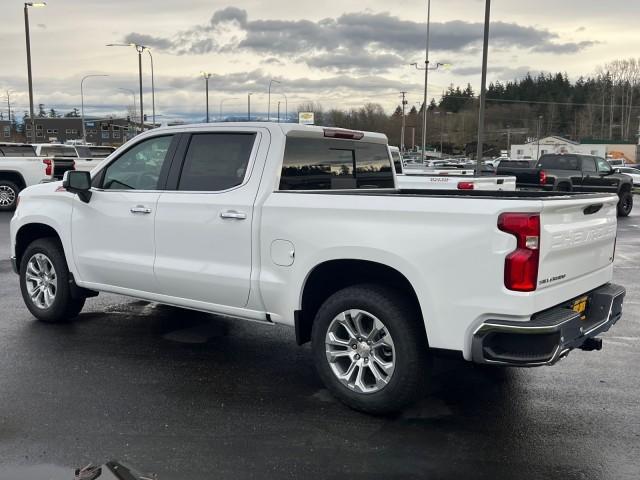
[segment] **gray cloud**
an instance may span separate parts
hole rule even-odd
[[[142,34],[133,32],[124,37],[124,43],[134,43],[147,46],[151,48],[162,50],[167,50],[171,49],[174,45],[172,41],[166,38],[151,36],[153,35]]]
[[[303,20],[250,20],[246,10],[233,7],[228,7],[215,12],[208,23],[182,31],[169,38],[133,33],[126,36],[127,41],[143,41],[151,46],[179,55],[229,51],[240,49],[258,54],[284,58],[305,63],[312,67],[341,72],[361,72],[384,71],[400,65],[422,51],[425,38],[425,28],[424,23],[401,19],[388,13],[357,12],[344,14],[336,18],[327,18],[317,21]],[[595,42],[561,42],[558,34],[547,30],[505,22],[493,22],[491,28],[491,46],[505,49],[517,47],[540,53],[563,54],[575,53],[592,46]],[[432,49],[442,52],[475,52],[482,38],[483,24],[463,21],[432,23]],[[232,40],[222,43],[216,39],[220,37],[219,32],[226,28],[236,28],[239,32]]]

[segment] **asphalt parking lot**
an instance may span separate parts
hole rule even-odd
[[[309,347],[296,347],[291,329],[238,322],[144,303],[113,295],[102,295],[89,301],[80,319],[68,325],[46,325],[35,322],[23,304],[9,261],[9,214],[0,214],[0,479],[72,479],[71,468],[116,458],[165,479],[290,478],[397,478],[640,479],[640,197],[636,196],[637,211],[619,223],[615,281],[627,287],[624,318],[605,337],[602,352],[574,352],[556,366],[524,370],[485,369],[451,359],[438,359],[428,395],[418,405],[392,418],[377,418],[353,412],[332,399],[313,370]]]

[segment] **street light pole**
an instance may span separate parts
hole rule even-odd
[[[83,85],[84,81],[88,78],[95,77],[107,77],[110,75],[102,74],[95,74],[89,75],[84,76],[81,80],[81,111],[82,131],[82,135],[83,143],[85,144],[87,143],[86,136],[85,118],[84,113],[84,102]]]
[[[402,99],[402,110],[401,129],[401,133],[400,150],[403,154],[405,151],[405,134],[406,122],[405,109],[407,104],[406,97],[407,92],[405,91],[400,92]]]
[[[144,118],[143,97],[142,74],[142,51],[150,49],[146,46],[134,43],[130,43],[126,44],[108,44],[105,46],[112,47],[129,47],[134,46],[138,54],[139,78],[140,105],[140,129],[142,133],[144,130]],[[152,62],[152,70],[153,68],[153,60]],[[152,81],[153,84],[153,78]]]
[[[47,4],[43,2],[33,3],[35,2],[24,3],[24,17],[25,25],[26,47],[27,58],[28,78],[29,99],[30,107],[30,118],[32,129],[31,128],[32,136],[32,142],[35,142],[36,136],[35,125],[34,104],[33,95],[32,72],[31,59],[30,36],[28,9],[30,7],[43,7]]]
[[[488,54],[488,48],[490,24],[490,16],[491,0],[485,0],[485,16],[484,29],[483,52],[482,72],[481,81],[481,91],[479,111],[478,136],[476,165],[475,174],[480,177],[482,171],[483,149],[484,138],[485,116],[486,89]]]
[[[276,80],[272,79],[271,79],[269,83],[268,94],[268,116],[267,121],[270,121],[270,106],[271,92],[271,88],[273,83],[280,84],[282,83]]]
[[[251,120],[251,95],[254,93],[248,93],[247,98],[248,118],[247,116],[249,123]]]
[[[424,89],[423,114],[422,148],[421,159],[423,164],[425,162],[426,152],[426,139],[428,96],[428,83],[429,63],[430,41],[430,24],[431,4],[431,0],[427,0],[427,28],[426,37],[425,60],[425,70]]]
[[[152,115],[153,127],[154,129],[156,124],[155,103],[155,96],[154,73],[154,68],[153,57],[150,49],[146,48],[150,58],[151,71],[152,89]]]
[[[135,47],[138,53],[139,73],[139,78],[140,112],[140,125],[141,133],[144,132],[144,121],[143,98],[142,73],[142,53],[145,47],[137,45]]]
[[[206,103],[206,123],[209,123],[209,80],[211,76],[211,73],[202,71],[201,74],[205,80]]]
[[[280,123],[280,109],[281,101],[278,101],[277,106],[277,123]]]

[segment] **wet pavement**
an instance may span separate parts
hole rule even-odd
[[[337,403],[323,387],[313,369],[309,347],[296,347],[293,330],[224,319],[109,295],[89,300],[81,318],[67,326],[36,323],[23,305],[8,258],[8,214],[0,214],[0,480],[72,479],[72,468],[116,458],[144,472],[155,472],[160,479],[315,478],[375,478],[640,479],[640,200],[636,213],[620,222],[615,281],[628,287],[622,322],[605,335],[602,352],[575,351],[554,367],[520,370],[480,368],[456,359],[438,359],[431,380],[431,391],[417,405],[394,417],[378,418],[356,413]]]

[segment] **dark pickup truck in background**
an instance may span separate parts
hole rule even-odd
[[[497,175],[515,176],[518,189],[535,189],[539,190],[594,193],[599,192],[615,192],[619,195],[618,216],[628,216],[633,209],[633,179],[627,175],[615,173],[614,170],[604,158],[587,155],[569,154],[547,154],[541,156],[534,168],[524,168],[520,165],[508,165],[513,162],[501,162],[497,170]]]

